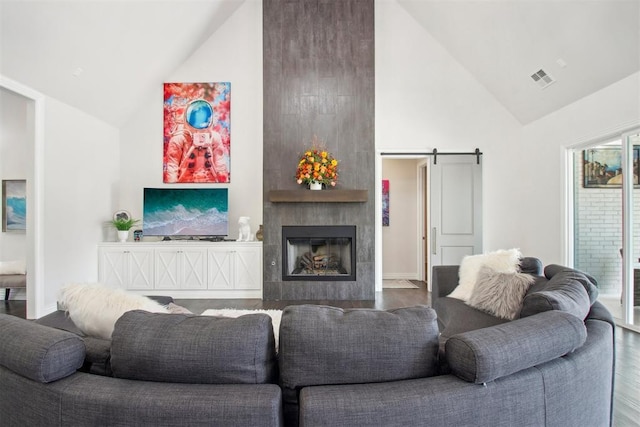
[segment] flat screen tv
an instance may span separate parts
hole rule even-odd
[[[228,235],[228,189],[224,188],[190,189],[144,188],[143,215],[143,235],[147,236],[180,237],[223,237]]]

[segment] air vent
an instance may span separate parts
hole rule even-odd
[[[555,82],[555,81],[551,76],[547,74],[544,70],[541,69],[531,75],[532,80],[535,82],[543,89]]]

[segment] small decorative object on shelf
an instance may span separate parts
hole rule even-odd
[[[245,216],[241,216],[238,221],[239,227],[239,236],[237,241],[252,241],[253,239],[250,228],[250,217]]]
[[[264,225],[260,224],[255,236],[258,241],[263,241],[263,226]]]
[[[129,235],[129,230],[134,226],[138,224],[140,220],[132,218],[129,212],[121,210],[114,213],[111,223],[117,231],[118,237],[119,242],[127,242]]]
[[[311,190],[320,190],[324,187],[322,185],[336,187],[338,176],[337,170],[338,162],[326,149],[321,148],[321,143],[316,135],[312,140],[312,147],[304,152],[301,156],[297,167],[296,178],[298,184],[307,184]]]

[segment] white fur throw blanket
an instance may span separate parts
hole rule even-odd
[[[58,296],[58,302],[63,310],[68,312],[71,319],[80,330],[87,335],[106,339],[110,339],[116,322],[125,312],[138,309],[158,313],[169,313],[168,309],[157,302],[145,296],[129,293],[121,289],[110,288],[100,284],[68,284],[61,289]]]

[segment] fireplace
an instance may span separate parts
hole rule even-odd
[[[375,195],[375,13],[373,0],[356,1],[326,0],[315,2],[266,0],[262,2],[263,23],[263,103],[274,108],[264,108],[263,127],[263,268],[263,297],[265,301],[375,301],[375,220],[376,216]],[[301,275],[290,275],[286,238],[282,235],[284,226],[351,225],[355,232],[348,260],[342,256],[340,262],[346,272],[337,276]],[[304,190],[293,178],[300,151],[306,149],[314,134],[326,141],[326,146],[339,160],[339,181],[337,187],[318,191]],[[269,195],[273,191],[295,194],[297,200],[270,200]],[[351,191],[366,191],[368,198],[356,200],[344,196]],[[327,234],[299,236],[308,239],[318,237],[345,237]],[[310,39],[300,38],[301,32],[312,34]],[[345,54],[344,45],[350,53],[357,46],[357,54]],[[335,33],[340,35],[340,42],[337,46]],[[313,249],[314,241],[305,243]]]
[[[282,226],[282,233],[282,269],[282,280],[287,281],[356,281],[356,226]]]

